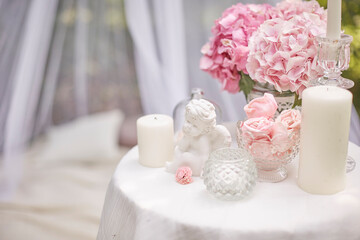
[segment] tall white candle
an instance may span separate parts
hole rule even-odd
[[[341,31],[341,0],[328,0],[327,5],[327,30],[326,34],[327,38],[329,38],[333,40],[338,39],[340,39]]]
[[[310,193],[317,194],[332,194],[340,191],[345,188],[345,169],[348,145],[352,99],[352,94],[347,90],[333,86],[317,86],[305,89],[302,95],[302,116],[300,146],[300,154],[298,178],[298,185],[304,190]]]
[[[174,140],[173,119],[167,115],[155,114],[147,115],[142,117],[137,120],[137,135],[139,154],[139,162],[143,165],[149,167],[163,167],[167,161],[171,161],[173,159],[174,149]]]

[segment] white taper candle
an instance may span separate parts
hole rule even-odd
[[[327,38],[329,38],[333,40],[340,39],[341,33],[341,0],[328,0],[327,5],[327,30],[326,34]]]

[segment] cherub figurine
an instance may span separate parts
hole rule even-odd
[[[231,146],[231,136],[228,130],[223,125],[216,125],[216,114],[214,105],[203,99],[194,99],[187,104],[185,110],[185,122],[182,129],[183,133],[183,137],[176,143],[174,158],[172,162],[168,162],[167,167],[167,171],[175,173],[178,168],[186,166],[191,168],[194,176],[200,176],[205,162],[211,152],[219,148]]]

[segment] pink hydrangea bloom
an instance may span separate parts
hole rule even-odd
[[[319,3],[315,0],[308,1],[296,0],[284,0],[276,5],[276,9],[278,10],[278,14],[279,18],[281,18],[285,20],[289,20],[290,19],[294,16],[296,15],[300,15],[305,12],[316,14],[321,18],[321,19],[326,21],[327,14],[325,9],[319,5]]]
[[[316,14],[306,12],[295,16],[288,20],[277,18],[265,21],[252,36],[249,42],[249,54],[246,67],[251,78],[259,82],[272,84],[279,92],[289,90],[300,94],[305,88],[308,81],[322,75],[322,71],[316,60],[317,48],[315,41],[315,36],[325,33],[326,27],[326,21],[322,19]]]
[[[275,8],[267,4],[258,5],[252,4],[244,5],[240,3],[225,10],[220,18],[215,21],[215,25],[212,29],[213,37],[202,47],[201,51],[204,56],[200,59],[200,68],[207,72],[220,81],[222,85],[222,89],[229,91],[227,92],[235,93],[240,91],[239,85],[240,77],[239,71],[247,72],[246,67],[247,59],[249,51],[248,46],[248,42],[251,36],[264,21],[276,16]]]

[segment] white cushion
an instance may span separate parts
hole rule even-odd
[[[116,110],[108,112],[100,113],[80,118],[72,122],[58,126],[52,128],[47,134],[43,149],[38,156],[39,161],[76,161],[85,162],[102,161],[113,158],[119,155],[119,149],[117,143],[118,136],[120,127],[123,121],[124,116],[120,111]]]

